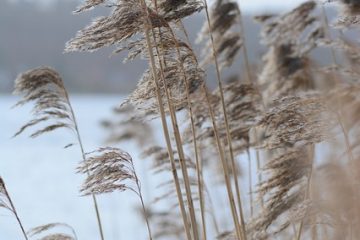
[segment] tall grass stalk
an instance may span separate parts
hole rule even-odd
[[[28,237],[25,230],[21,220],[18,214],[14,204],[6,187],[5,183],[1,177],[0,178],[0,187],[3,191],[3,193],[8,201],[10,205],[10,209],[12,213],[13,213],[20,228],[25,240],[28,240]]]
[[[190,89],[188,84],[188,80],[184,66],[184,64],[181,59],[180,46],[178,41],[173,31],[169,25],[169,30],[175,43],[178,60],[180,61],[180,67],[182,72],[184,76],[184,82],[186,94],[186,98],[188,109],[190,119],[192,136],[193,140],[193,145],[195,153],[195,158],[197,177],[198,191],[199,193],[200,209],[202,225],[202,234],[203,239],[207,239],[206,229],[205,210],[204,204],[203,187],[203,182],[201,170],[201,160],[199,156],[199,151],[197,141],[195,123],[190,95],[189,93]],[[194,62],[195,60],[195,56],[193,56]],[[182,26],[182,21],[181,24]]]
[[[238,1],[239,8],[239,12],[238,19],[240,27],[240,34],[242,38],[243,43],[242,50],[243,48],[243,53],[248,82],[253,85],[255,89],[258,93],[263,109],[264,111],[265,109],[265,105],[262,94],[257,83],[256,79],[253,79],[251,72],[250,62],[248,52],[247,43],[247,39],[245,30],[245,26],[241,9],[241,3],[242,2]],[[257,175],[257,179],[258,183],[262,183],[262,175],[260,170],[261,168],[261,161],[259,149],[255,149],[256,153],[256,161]],[[263,210],[264,207],[264,199],[260,192],[259,195],[260,203]],[[257,144],[258,140],[258,132],[256,128],[255,129],[255,141]],[[250,192],[250,198],[253,199],[252,194],[254,193]],[[249,172],[249,175],[251,179],[252,173],[253,172]],[[253,209],[252,206],[251,209]],[[253,213],[253,211],[250,212]]]
[[[354,159],[350,139],[348,133],[348,131],[345,126],[342,119],[341,114],[340,112],[339,114],[338,108],[340,111],[340,100],[338,94],[338,92],[336,92],[335,101],[336,106],[335,107],[335,114],[338,122],[341,128],[341,131],[343,135],[345,142],[346,148],[346,152],[348,156],[349,161],[353,163]],[[323,24],[325,31],[330,39],[331,40],[332,39],[331,34],[329,27],[329,20],[327,15],[326,10],[323,4],[321,4],[321,11],[323,18]],[[332,62],[334,65],[338,65],[338,60],[337,62],[336,54],[334,49],[331,45],[330,47],[331,57]],[[341,85],[341,79],[335,74],[334,74],[330,77],[332,78],[334,83],[335,83],[335,88]]]
[[[141,203],[142,210],[144,214],[149,238],[151,240],[153,239],[150,225],[148,215],[147,217],[147,212],[145,206],[143,197],[141,191],[141,187],[140,182],[136,174],[135,177],[135,182],[138,189],[138,193],[137,195],[139,196]]]
[[[181,138],[177,120],[176,113],[173,106],[172,100],[172,95],[169,89],[166,87],[167,85],[164,74],[163,63],[165,64],[164,59],[159,59],[161,76],[161,80],[163,81],[163,85],[165,89],[166,96],[170,115],[174,133],[177,148],[179,156],[181,169],[185,185],[185,189],[188,205],[190,216],[191,223],[193,234],[194,239],[198,239],[198,235],[197,228],[195,212],[192,195],[191,190],[190,182],[187,168],[185,160],[185,156],[183,148],[183,144]],[[162,55],[159,51],[157,46],[155,46],[157,52],[160,53],[159,58],[161,54]],[[155,35],[153,30],[154,41],[156,41]]]
[[[232,216],[234,223],[236,234],[238,239],[242,239],[243,240],[243,236],[244,234],[239,222],[237,210],[231,184],[230,176],[227,164],[223,147],[219,136],[218,129],[216,122],[214,111],[211,105],[211,104],[207,88],[203,84],[203,91],[205,95],[207,104],[209,107],[209,114],[211,118],[213,128],[216,142],[222,165],[224,173],[225,182],[228,195]]]
[[[239,239],[242,239],[243,234],[238,217],[237,210],[232,189],[231,184],[230,175],[227,162],[226,161],[224,150],[219,136],[218,127],[216,123],[215,114],[213,108],[211,104],[209,95],[207,87],[203,84],[201,88],[203,94],[204,94],[206,101],[206,105],[207,105],[212,124],[212,128],[214,132],[214,136],[216,143],[224,174],[225,183],[227,191],[232,215],[234,223],[235,229],[236,234]],[[180,27],[186,36],[187,44],[191,44],[189,39],[188,34],[183,24],[180,24]],[[195,55],[193,58],[194,64],[198,64]],[[216,219],[215,222],[216,225]]]
[[[70,111],[73,121],[77,139],[80,149],[83,161],[85,162],[86,161],[86,157],[80,133],[74,111],[71,104],[67,91],[65,91],[65,97],[67,100],[69,105]],[[96,213],[96,217],[99,231],[101,240],[105,240],[104,235],[101,218],[99,209],[96,196],[93,194],[92,193],[92,197],[94,208]],[[89,174],[87,171],[87,175],[89,176]]]
[[[166,143],[171,164],[172,172],[175,184],[179,204],[186,234],[188,240],[192,240],[191,233],[191,229],[189,228],[185,206],[182,196],[179,178],[178,177],[172,148],[168,129],[165,114],[165,112],[161,95],[160,90],[159,80],[156,71],[156,66],[155,59],[153,53],[153,48],[150,37],[149,29],[152,28],[151,22],[149,18],[149,13],[145,1],[141,0],[142,6],[147,15],[146,19],[147,21],[147,26],[145,26],[144,33],[146,41],[150,59],[150,63],[152,74],[156,87],[156,95],[159,107],[163,130]]]
[[[180,161],[180,164],[182,172],[185,185],[186,196],[187,198],[190,217],[193,234],[194,239],[197,240],[199,237],[197,226],[195,211],[191,189],[187,166],[181,137],[179,129],[178,124],[176,113],[172,99],[172,95],[171,92],[167,86],[164,70],[164,65],[166,68],[166,61],[164,57],[164,52],[160,52],[158,46],[157,41],[154,30],[152,27],[152,33],[159,64],[160,68],[161,78],[165,90],[168,106],[173,128],[175,139]],[[188,87],[186,73],[184,69],[179,50],[178,44],[176,44],[177,54],[178,52],[178,58],[181,63],[181,69],[184,76],[185,89],[187,102],[191,118],[191,124],[194,128],[194,123],[189,94],[189,89]],[[160,39],[160,47],[163,48],[162,43],[162,33],[159,27]],[[167,27],[171,32],[175,42],[177,43],[176,38],[170,26]],[[157,9],[157,1],[155,1],[156,11]],[[197,147],[195,143],[195,150],[197,153]]]
[[[311,187],[313,175],[314,166],[315,158],[314,160],[315,154],[315,146],[313,145],[311,145],[309,150],[310,152],[310,166],[311,164],[310,170],[307,181],[305,193],[304,200],[311,198]],[[298,231],[297,230],[296,240],[300,240],[303,232],[304,220],[305,219],[301,219]],[[313,226],[316,227],[316,225]]]
[[[220,71],[218,62],[216,50],[213,37],[212,30],[211,20],[210,20],[207,2],[208,1],[204,0],[205,9],[208,27],[209,31],[209,35],[211,42],[214,59],[218,86],[219,87],[220,97],[223,113],[227,139],[228,144],[231,163],[232,171],[234,175],[234,179],[235,187],[237,198],[239,210],[240,220],[241,225],[242,239],[246,240],[246,236],[244,216],[242,206],[240,189],[239,185],[238,180],[234,155],[233,151],[231,135],[230,131],[225,102]]]

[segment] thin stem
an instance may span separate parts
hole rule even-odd
[[[311,182],[313,175],[314,156],[315,146],[313,145],[311,145],[310,153],[310,157],[311,165],[310,170],[306,187],[304,199],[305,200],[309,199],[310,197]],[[304,222],[303,218],[300,223],[299,229],[298,230],[296,239],[299,240],[301,239],[302,231],[304,223]]]
[[[258,149],[256,149],[256,162],[257,172],[258,170],[257,179],[259,185],[262,181],[261,166],[260,153]],[[262,210],[264,210],[265,207],[263,194],[261,193],[259,193],[260,202]],[[256,134],[255,141],[258,142],[258,139],[257,132],[255,129],[255,136]]]
[[[22,223],[16,210],[15,205],[14,205],[10,196],[5,185],[5,184],[1,178],[0,177],[0,182],[2,189],[3,187],[4,193],[5,195],[8,200],[9,204],[10,204],[11,210],[13,213],[21,229],[23,235],[26,240],[28,240],[28,238]]]
[[[337,120],[341,128],[342,134],[343,134],[347,150],[348,160],[349,158],[350,163],[353,162],[354,158],[352,151],[347,129],[343,123],[341,116],[337,109],[340,109],[340,106],[338,92],[336,91],[335,99],[336,101],[336,107],[334,111],[336,115]],[[322,13],[323,17],[324,27],[330,39],[331,39],[331,36],[329,28],[329,22],[324,5],[321,5]],[[332,59],[334,65],[338,65],[337,62],[336,55],[334,50],[333,47],[330,47]],[[333,80],[335,83],[336,87],[341,84],[341,80],[336,76],[332,75]]]
[[[224,173],[225,182],[227,190],[229,202],[230,203],[231,211],[235,227],[236,233],[238,239],[244,239],[243,236],[244,234],[240,226],[234,198],[231,185],[229,172],[223,148],[221,143],[215,118],[215,116],[209,97],[209,95],[205,86],[204,84],[203,86],[203,90],[205,94],[207,104],[209,108],[209,112],[212,122],[215,138],[223,169]]]
[[[193,233],[194,239],[198,240],[199,236],[198,232],[195,212],[189,178],[186,165],[184,152],[182,146],[183,144],[181,139],[180,132],[178,126],[176,114],[176,110],[172,107],[173,105],[171,93],[167,87],[164,74],[163,63],[166,68],[166,62],[164,54],[159,54],[159,50],[156,42],[156,38],[153,27],[152,32],[155,44],[155,46],[159,62],[161,73],[161,75],[166,94],[168,105],[173,127],[177,147],[180,160],[181,168],[185,184],[186,195],[188,203],[189,210]],[[179,46],[178,42],[170,26],[168,27],[176,44],[178,59],[181,63],[181,68],[184,75],[184,83],[186,87],[186,97],[190,114],[191,120],[191,124],[193,128],[193,133],[195,152],[196,159],[196,163],[198,163],[198,158],[197,149],[194,126],[194,122],[189,94],[189,88],[187,83],[187,79],[180,53]],[[161,28],[158,28],[160,35],[160,44],[163,50],[162,33]],[[157,0],[154,0],[156,11],[158,14],[158,9]],[[160,61],[160,56],[163,58]]]
[[[248,147],[246,150],[248,158],[248,166],[249,184],[249,192],[250,210],[250,216],[253,217],[254,211],[253,198],[252,181],[252,164],[251,155]]]
[[[217,221],[216,214],[215,216],[216,211],[215,211],[211,196],[209,191],[208,190],[208,189],[204,183],[204,189],[207,194],[208,198],[209,205],[210,209],[209,208],[209,213],[212,219],[216,234],[219,235],[220,235],[220,229],[218,224]]]
[[[202,163],[200,160],[200,156],[199,158],[198,156],[196,166],[197,164],[197,169],[198,187],[199,197],[201,214],[202,224],[202,235],[204,240],[208,239],[207,238],[206,225],[206,217],[205,213],[206,213],[203,188],[204,182],[202,168]],[[197,154],[197,151],[195,151],[196,153],[194,154]]]
[[[323,17],[323,25],[328,36],[331,40],[331,33],[329,29],[329,22],[325,8],[323,4],[321,4],[321,8]],[[331,55],[333,63],[333,64],[337,65],[337,63],[335,51],[333,47],[330,47]],[[336,81],[336,83],[339,83],[339,81]],[[335,80],[339,80],[337,79],[335,78]]]
[[[188,206],[190,214],[190,218],[192,223],[192,227],[194,239],[196,240],[199,238],[197,229],[196,218],[195,214],[194,207],[191,190],[189,177],[187,168],[185,160],[185,156],[183,148],[177,120],[176,114],[172,104],[169,102],[170,114],[174,131],[175,139],[178,151],[180,162],[180,164],[184,180],[185,187],[187,200],[188,202]],[[165,92],[170,93],[168,90]]]
[[[194,239],[197,240],[198,238],[198,234],[194,207],[191,190],[189,177],[185,160],[185,156],[183,148],[177,119],[175,110],[172,101],[171,91],[167,88],[167,84],[165,80],[163,65],[163,62],[166,63],[164,57],[162,57],[162,61],[159,60],[161,79],[163,81],[163,85],[165,89],[168,106],[172,123],[176,144],[178,151],[180,162],[181,170],[183,175],[185,186],[186,194],[190,216],[193,233]],[[159,54],[159,50],[155,42],[155,46],[158,56],[163,56],[163,54]],[[152,28],[153,37],[156,42],[154,30]]]
[[[177,174],[175,161],[170,139],[170,137],[167,125],[163,103],[160,91],[160,87],[158,77],[156,71],[156,67],[154,55],[152,51],[153,47],[150,38],[149,29],[152,25],[150,20],[148,10],[146,4],[144,0],[142,0],[141,3],[144,10],[146,14],[147,25],[144,29],[144,33],[149,53],[150,61],[151,68],[154,81],[156,88],[156,95],[158,103],[163,130],[164,135],[170,160],[171,167],[178,199],[179,204],[186,234],[188,240],[192,239],[189,226],[188,224],[187,215],[182,197],[181,189],[179,179]]]
[[[238,2],[239,10],[238,21],[239,19],[240,31],[240,35],[242,39],[243,43],[242,50],[243,48],[244,59],[248,82],[253,85],[255,89],[258,93],[261,99],[261,102],[264,109],[265,109],[265,103],[256,80],[252,78],[251,74],[251,70],[249,57],[248,53],[247,42],[245,31],[241,9],[239,1]]]
[[[234,177],[235,188],[238,202],[240,219],[241,225],[242,236],[244,240],[246,240],[245,222],[244,219],[241,200],[241,195],[239,186],[238,181],[235,165],[234,155],[233,151],[231,135],[230,130],[228,119],[224,97],[224,95],[221,78],[220,72],[215,45],[212,32],[212,28],[208,9],[207,2],[208,1],[204,0],[205,9],[208,26],[212,49],[215,65],[218,85],[219,89],[222,108],[223,112],[226,131],[226,133],[228,145],[230,155],[231,165],[233,169]]]
[[[170,33],[171,33],[176,46],[178,60],[181,61],[180,67],[184,76],[184,82],[186,94],[186,98],[188,107],[188,111],[190,116],[191,128],[194,147],[196,163],[197,177],[198,183],[198,187],[200,202],[202,225],[203,239],[207,240],[206,229],[205,214],[204,207],[204,203],[202,187],[202,180],[200,172],[201,165],[201,161],[199,157],[197,142],[196,133],[195,122],[193,114],[191,99],[190,98],[188,81],[186,73],[184,66],[184,64],[181,60],[180,46],[172,29],[169,26]]]
[[[149,235],[149,239],[152,240],[152,237],[150,225],[147,213],[144,202],[141,190],[141,187],[140,182],[134,168],[133,164],[132,163],[133,170],[135,171],[133,171],[135,178],[135,182],[137,186],[138,191],[138,195],[140,199],[142,207],[143,213],[144,214],[147,227],[148,235]]]
[[[75,114],[68,95],[67,91],[65,91],[65,97],[68,103],[70,109],[71,115],[73,121],[76,134],[76,137],[79,145],[84,163],[86,161],[86,157],[82,141],[79,130],[78,125]],[[97,222],[101,240],[105,240],[104,236],[101,218],[99,209],[96,196],[94,195],[96,194],[91,194],[95,210],[96,214]],[[88,169],[86,172],[89,177],[89,174]]]
[[[247,75],[249,83],[253,85],[255,89],[258,93],[260,97],[263,110],[265,110],[265,103],[256,80],[252,78],[251,73],[250,61],[249,59],[247,46],[247,42],[244,25],[242,13],[240,5],[240,1],[238,1],[239,9],[239,16],[240,34],[242,38],[243,44],[243,48],[242,46],[243,51],[246,70]],[[256,161],[257,173],[258,171],[257,177],[258,183],[262,183],[261,165],[261,161],[259,151],[260,150],[256,149]],[[260,201],[262,209],[264,209],[264,198],[260,192]],[[258,139],[257,130],[255,127],[255,141],[258,142]]]
[[[342,134],[343,134],[346,146],[346,150],[350,163],[353,163],[354,159],[353,152],[352,154],[351,144],[349,139],[348,132],[341,118],[340,114],[336,111],[335,113],[339,124],[341,128]]]

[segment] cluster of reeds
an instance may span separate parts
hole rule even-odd
[[[210,7],[205,0],[152,0],[87,0],[74,12],[81,13],[101,5],[111,8],[110,15],[96,19],[66,44],[65,52],[98,50],[105,47],[115,47],[114,53],[128,51],[127,61],[139,57],[148,61],[148,69],[144,72],[135,89],[114,111],[120,120],[111,119],[102,123],[111,133],[107,144],[114,144],[134,140],[140,145],[143,159],[152,159],[152,168],[149,173],[161,175],[162,180],[156,190],[157,196],[145,207],[140,181],[135,169],[132,157],[126,152],[115,147],[103,147],[88,153],[84,150],[74,111],[60,75],[50,67],[41,67],[22,74],[16,79],[15,92],[23,96],[16,106],[35,101],[33,112],[34,118],[20,129],[15,136],[42,123],[46,126],[32,133],[33,137],[62,128],[71,129],[76,140],[65,147],[78,146],[83,157],[77,171],[86,177],[80,193],[92,196],[101,240],[105,240],[96,195],[118,191],[130,190],[138,196],[149,239],[236,239],[240,240],[255,239],[360,239],[359,183],[360,179],[360,141],[358,136],[360,119],[360,70],[360,49],[357,42],[351,41],[346,34],[353,28],[357,29],[360,20],[360,1],[351,0],[326,1],[340,4],[340,16],[332,22],[327,18],[325,2],[307,1],[287,13],[256,16],[255,20],[262,24],[261,39],[267,50],[261,62],[250,64],[242,13],[238,2],[231,0],[215,0]],[[0,177],[0,206],[9,210],[14,214],[26,239],[60,226],[70,229],[69,233],[46,233],[41,239],[76,239],[76,234],[68,225],[56,223],[38,227],[26,232],[4,183]],[[204,49],[200,58],[195,54],[182,19],[203,12],[206,20],[198,38]],[[241,55],[246,74],[224,81],[223,74]],[[321,48],[328,52],[332,59],[321,66],[312,59],[312,51]],[[218,87],[211,89],[207,86],[206,70],[212,64],[214,68]],[[161,121],[163,139],[157,141],[150,121]],[[254,68],[262,70],[255,74]]]

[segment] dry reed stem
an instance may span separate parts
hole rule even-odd
[[[149,221],[146,212],[141,189],[141,185],[135,169],[134,163],[131,156],[127,153],[117,148],[109,147],[103,147],[86,154],[86,161],[81,164],[78,168],[78,173],[88,173],[88,176],[80,190],[84,195],[109,193],[115,191],[121,191],[130,190],[138,196],[141,202],[143,213],[145,217],[149,239],[152,240],[152,236]],[[135,184],[136,188],[130,185],[131,184]]]
[[[86,157],[82,141],[78,127],[77,121],[71,104],[70,101],[67,91],[65,91],[65,96],[68,102],[71,114],[74,122],[74,126],[76,134],[77,139],[79,144],[82,156],[84,162],[86,161]],[[105,240],[104,236],[101,218],[99,209],[96,197],[94,194],[91,194],[96,214],[97,221],[101,240]],[[89,177],[89,173],[87,170],[87,174]]]
[[[304,199],[304,201],[312,197],[311,196],[310,190],[311,188],[311,181],[313,176],[314,166],[315,147],[315,146],[313,143],[310,147],[310,161],[311,161],[310,165],[310,170],[307,183],[306,188]],[[300,240],[303,231],[302,231],[304,223],[304,219],[302,219],[297,233],[296,240]]]
[[[164,63],[166,68],[166,62],[164,56],[164,54],[160,54],[156,40],[154,29],[152,29],[153,38],[154,38],[157,55],[159,59],[160,71],[163,83],[165,90],[170,114],[174,130],[175,138],[179,154],[181,167],[185,184],[186,192],[191,220],[193,228],[193,234],[195,239],[198,239],[197,225],[196,220],[194,207],[187,168],[185,161],[185,157],[184,152],[182,146],[182,142],[179,130],[175,111],[173,107],[172,98],[171,93],[167,87],[165,80],[166,79],[164,75],[163,65]],[[186,97],[191,118],[191,123],[194,127],[194,120],[193,122],[192,112],[189,94],[189,89],[186,76],[186,73],[184,69],[183,62],[181,62],[181,69],[184,75],[185,79],[184,78],[185,85]],[[170,26],[168,26],[168,30],[169,29],[175,42],[179,61],[181,61],[181,58],[179,49],[179,45],[173,32]],[[159,27],[160,37],[160,45],[163,49],[162,38],[162,33]],[[196,158],[198,163],[197,147],[195,143]],[[157,1],[155,0],[156,11],[158,11],[157,5]],[[160,56],[163,58],[160,61]]]
[[[242,236],[242,240],[246,240],[245,222],[242,207],[241,196],[238,181],[234,156],[232,145],[232,141],[229,127],[228,118],[226,110],[226,105],[225,103],[223,90],[222,83],[219,66],[213,37],[211,23],[209,15],[208,7],[207,2],[208,1],[204,0],[205,9],[206,15],[209,31],[214,59],[216,71],[217,79],[222,107],[223,112],[226,131],[227,138],[229,149],[232,170],[234,174],[234,179],[235,187],[237,198],[241,225],[239,227],[241,228]]]
[[[196,240],[200,237],[198,235],[197,226],[195,212],[192,196],[189,177],[187,167],[185,161],[185,156],[183,148],[183,144],[181,138],[177,120],[176,114],[170,102],[168,102],[169,104],[169,109],[172,122],[174,130],[175,139],[178,151],[180,162],[180,164],[183,176],[188,204],[189,211],[190,213],[190,217],[192,224],[193,236],[195,240]],[[171,94],[168,95],[171,97]],[[169,92],[168,90],[165,91]]]
[[[210,115],[214,132],[215,138],[223,169],[224,173],[225,182],[227,190],[229,202],[230,204],[232,216],[234,223],[236,234],[238,238],[243,240],[243,232],[240,226],[235,202],[234,197],[232,190],[229,172],[227,164],[225,157],[224,150],[221,143],[215,118],[215,115],[211,105],[208,92],[204,84],[203,87],[203,92],[204,92]]]
[[[326,32],[329,38],[331,39],[331,35],[329,27],[329,20],[327,16],[326,10],[323,4],[321,4],[321,11],[323,18],[323,25]],[[337,63],[335,51],[333,47],[331,45],[330,48],[331,56],[333,63],[333,64],[337,65]],[[333,79],[335,83],[336,84],[340,83],[340,79],[333,77]]]
[[[149,28],[151,28],[151,22],[149,19],[149,15],[145,1],[141,0],[142,7],[146,13],[147,26],[144,27],[144,34],[146,39],[147,47],[149,52],[150,62],[153,77],[156,87],[156,95],[159,107],[161,118],[163,130],[170,159],[175,185],[179,203],[182,216],[187,237],[188,240],[192,240],[190,230],[188,225],[187,214],[184,205],[184,200],[183,202],[180,184],[176,169],[176,165],[174,159],[169,133],[165,116],[165,112],[160,91],[159,81],[157,77],[155,59],[152,51],[153,47],[150,39]]]
[[[206,102],[211,120],[217,147],[219,155],[223,169],[225,182],[226,187],[232,215],[235,227],[236,234],[238,239],[242,239],[243,233],[240,227],[234,197],[232,190],[229,171],[227,161],[226,163],[225,155],[218,132],[218,128],[216,123],[214,111],[212,107],[206,86],[203,84],[201,89],[205,96]],[[181,23],[180,25],[185,35],[188,43],[190,46],[190,41],[186,30]],[[219,233],[218,226],[217,228],[216,220],[214,220],[215,225],[218,233]],[[196,58],[194,56],[193,61],[197,64]],[[207,7],[204,8],[207,9]]]
[[[140,181],[139,180],[135,172],[135,182],[137,186],[138,190],[138,195],[140,199],[143,213],[144,214],[147,227],[149,238],[151,240],[153,239],[152,236],[150,225],[148,217],[146,213],[146,210],[143,198],[141,191]]]
[[[11,211],[14,215],[20,228],[21,228],[22,233],[25,239],[28,240],[28,237],[26,233],[22,223],[15,207],[6,187],[5,183],[1,177],[0,178],[0,193],[1,191],[2,190],[10,205],[10,209]]]
[[[68,93],[59,74],[55,70],[48,67],[41,67],[26,72],[21,75],[19,75],[15,82],[15,89],[14,93],[22,93],[26,95],[14,106],[20,106],[31,101],[36,101],[33,113],[36,117],[41,116],[40,118],[36,118],[24,125],[14,136],[16,136],[23,132],[27,128],[33,126],[40,122],[54,119],[58,119],[57,123],[48,126],[32,134],[31,137],[36,137],[47,132],[49,132],[59,128],[68,128],[74,131],[82,154],[83,161],[87,160],[86,159],[76,117],[71,104]],[[93,195],[94,206],[96,213],[97,223],[99,230],[101,239],[104,240],[103,231],[97,202],[95,196]],[[68,144],[65,148],[74,145],[72,144]]]
[[[211,118],[213,131],[214,131],[214,136],[218,150],[224,173],[225,182],[227,190],[232,215],[235,227],[237,237],[242,240],[243,232],[240,227],[234,197],[232,190],[229,171],[227,161],[226,163],[225,155],[221,142],[218,131],[218,128],[216,123],[214,111],[211,105],[211,104],[206,86],[203,83],[202,87],[202,91],[205,96],[207,107],[208,105],[209,114]],[[181,24],[181,27],[184,32],[187,39],[188,44],[190,44],[190,41],[186,30]],[[196,64],[197,62],[195,56],[193,59]],[[207,9],[207,6],[204,8]]]
[[[242,16],[240,1],[238,2],[239,8],[239,17],[240,33],[242,37],[243,43],[243,48],[244,58],[247,76],[249,83],[253,85],[255,89],[258,93],[260,97],[260,100],[264,110],[266,109],[265,107],[265,103],[263,97],[256,80],[252,78],[251,73],[250,61],[249,59],[247,45],[246,46],[247,41],[243,20],[243,14]],[[257,177],[258,183],[262,183],[262,175],[260,170],[261,168],[261,161],[260,156],[259,149],[256,149],[256,163],[257,173],[258,171]],[[262,209],[264,209],[264,196],[260,193],[259,192],[259,196]],[[255,142],[258,142],[258,137],[257,130],[255,127]],[[251,197],[252,199],[252,192],[250,192]],[[250,173],[250,178],[252,175],[252,173]]]
[[[352,151],[347,129],[343,123],[340,113],[339,114],[338,109],[340,109],[340,98],[338,94],[338,91],[336,91],[335,98],[335,105],[336,103],[335,109],[334,109],[337,120],[341,128],[342,134],[343,134],[347,150],[346,151],[347,154],[350,162],[353,162],[354,158]],[[324,27],[330,39],[331,39],[331,35],[329,27],[329,20],[327,16],[326,10],[323,4],[321,6]],[[336,54],[334,49],[331,45],[330,48],[332,60],[334,65],[338,65],[337,63]],[[332,75],[332,78],[335,84],[335,90],[341,83],[341,79],[339,79],[336,75]]]
[[[187,167],[185,161],[185,156],[183,148],[183,144],[181,138],[177,120],[176,113],[173,106],[171,93],[167,87],[165,80],[164,72],[161,59],[159,59],[161,76],[165,90],[168,106],[172,123],[177,148],[179,156],[181,169],[185,185],[185,189],[188,205],[190,216],[191,224],[193,232],[193,236],[195,240],[199,239],[198,238],[198,234],[196,220],[195,211],[192,196],[190,185],[190,181],[189,179]],[[188,96],[188,89],[186,80],[185,78],[186,90]],[[157,44],[155,44],[156,51],[159,53]],[[154,39],[156,42],[155,35],[153,29],[152,30]],[[160,56],[158,53],[159,58]],[[184,73],[185,75],[185,70]]]
[[[178,60],[181,62],[180,66],[182,71],[184,75],[184,81],[186,92],[186,97],[190,118],[192,134],[195,154],[196,163],[196,167],[198,186],[200,205],[202,223],[202,227],[203,239],[207,240],[206,228],[204,203],[202,186],[203,186],[200,169],[201,167],[201,161],[199,157],[199,155],[196,136],[195,124],[192,107],[191,98],[190,100],[188,81],[182,60],[181,61],[181,56],[179,42],[178,42],[174,33],[170,26],[169,25],[169,30],[172,36],[175,43]]]
[[[197,176],[200,205],[201,219],[202,223],[202,227],[203,239],[207,239],[206,231],[205,212],[203,192],[202,188],[203,184],[202,185],[201,170],[201,158],[200,160],[198,149],[196,135],[195,124],[191,101],[189,91],[188,79],[187,79],[183,61],[181,59],[180,46],[178,41],[173,31],[170,26],[168,28],[172,36],[175,43],[178,60],[180,61],[180,66],[181,70],[184,75],[184,80],[183,80],[185,85],[186,97],[187,104],[190,117],[192,135],[193,139],[195,155],[196,169]]]
[[[246,149],[248,160],[248,164],[249,182],[249,194],[250,216],[253,217],[254,211],[253,195],[252,192],[253,192],[252,187],[252,164],[251,155],[249,149],[249,148]]]

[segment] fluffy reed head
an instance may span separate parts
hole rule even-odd
[[[202,65],[209,64],[214,61],[214,55],[212,51],[208,51],[208,49],[211,49],[212,43],[211,39],[209,39],[209,32],[213,36],[216,54],[221,68],[227,67],[231,66],[243,44],[243,42],[239,32],[235,30],[239,22],[240,15],[240,11],[237,3],[233,1],[229,0],[217,0],[210,9],[211,29],[209,29],[209,23],[205,22],[197,40],[199,42],[203,42],[205,39],[205,45],[202,52],[203,57],[202,61]]]
[[[291,147],[297,144],[305,144],[305,145],[318,143],[328,138],[331,127],[334,123],[334,119],[329,117],[329,113],[323,97],[316,95],[306,94],[302,96],[285,97],[278,100],[273,104],[276,106],[269,110],[259,122],[259,126],[263,127],[265,131],[264,147],[271,149],[286,147]]]
[[[228,83],[223,86],[223,92],[227,108],[230,132],[233,141],[232,143],[234,152],[237,154],[241,153],[250,146],[249,131],[256,123],[255,119],[259,113],[260,102],[260,98],[257,92],[251,84],[245,84],[237,79],[233,79]],[[214,137],[214,130],[209,126],[211,121],[208,109],[203,103],[205,100],[198,96],[197,100],[193,103],[195,117],[197,120],[197,140],[215,144],[213,137]],[[224,119],[222,116],[222,108],[219,88],[215,90],[210,94],[211,98],[211,106],[215,112],[217,124],[219,126],[224,126]],[[226,145],[228,144],[226,130],[220,127],[218,131],[219,136]],[[189,136],[191,132],[191,127],[187,121],[187,129],[186,127],[185,135],[189,142],[193,141]]]
[[[146,26],[146,13],[138,0],[128,0],[124,1],[122,0],[112,7],[115,9],[106,17],[100,17],[94,20],[90,25],[79,31],[75,37],[66,43],[65,52],[84,51],[90,51],[90,52],[125,41],[137,33],[141,32]],[[150,19],[153,27],[158,27],[166,25],[163,19],[150,10]],[[94,4],[86,5],[87,6],[94,6]]]
[[[265,103],[268,104],[274,99],[291,94],[297,91],[309,90],[314,88],[314,79],[310,67],[313,63],[307,55],[307,54],[318,45],[318,41],[324,37],[324,31],[320,20],[312,14],[317,5],[314,1],[307,1],[288,13],[276,16],[259,16],[257,19],[261,20],[264,25],[261,32],[262,42],[268,46],[269,50],[264,57],[264,66],[259,78],[259,83],[263,91],[263,98]]]
[[[199,0],[161,0],[157,1],[157,6],[153,6],[153,9],[157,10],[160,16],[168,22],[176,21],[191,15],[197,12],[199,12],[204,8],[204,4],[203,1]],[[154,4],[153,0],[149,5],[150,5]]]
[[[156,62],[156,76],[159,80],[159,88],[160,94],[163,100],[164,108],[168,110],[167,90],[173,106],[176,111],[181,110],[187,106],[187,95],[191,96],[197,92],[204,82],[205,74],[203,70],[198,67],[193,50],[184,42],[179,38],[173,36],[169,29],[163,28],[151,32],[151,36],[153,49],[152,50],[154,55],[159,57],[159,61]],[[140,114],[140,115],[158,117],[158,112],[157,87],[154,81],[151,69],[147,69],[137,85],[136,89],[129,95],[127,99],[121,106],[125,107],[129,104],[133,105]],[[120,48],[119,51],[126,49],[130,50],[129,56],[131,59],[140,55],[147,59],[149,53],[146,47],[145,39],[143,38],[133,42],[126,47]],[[159,40],[154,42],[154,38]]]
[[[2,208],[6,209],[10,211],[12,211],[12,209],[8,204],[8,197],[6,191],[5,183],[3,179],[2,178],[1,176],[0,178],[0,208]]]
[[[351,28],[352,27],[356,27],[360,22],[360,2],[357,0],[334,0],[335,2],[339,2],[343,8],[340,10],[340,14],[334,25],[336,27],[343,29]]]
[[[254,239],[263,239],[272,238],[277,234],[284,231],[290,224],[296,224],[295,219],[300,220],[307,214],[308,209],[308,204],[304,198],[306,190],[306,186],[312,166],[312,161],[307,148],[290,148],[283,153],[269,161],[264,167],[263,170],[270,174],[269,178],[261,183],[260,184],[258,189],[263,195],[268,194],[265,203],[264,209],[249,225],[250,232]],[[293,212],[296,212],[298,218],[293,217]],[[272,232],[267,231],[272,226]]]
[[[28,236],[32,238],[36,238],[40,240],[77,240],[77,237],[75,231],[70,225],[63,223],[51,223],[49,224],[43,225],[30,229],[27,233]],[[65,231],[69,232],[70,233],[65,233]]]
[[[105,147],[107,148],[100,148],[87,154],[86,160],[79,165],[78,170],[79,173],[88,174],[86,179],[81,188],[80,192],[84,195],[98,194],[109,193],[115,191],[124,191],[128,189],[135,191],[129,184],[130,184],[137,180],[131,156],[127,153],[117,148]]]
[[[85,2],[79,6],[77,8],[74,12],[75,13],[80,13],[85,11],[90,10],[96,6],[99,5],[103,4],[108,1],[106,0],[85,0]]]
[[[20,128],[20,130],[13,136],[17,136],[27,129],[41,123],[47,123],[47,126],[41,129],[36,131],[29,136],[36,137],[45,133],[53,131],[60,128],[65,128],[74,129],[74,121],[67,93],[60,75],[53,69],[48,67],[39,67],[19,75],[15,81],[15,89],[14,94],[22,95],[22,99],[14,106],[21,106],[27,103],[34,102],[35,104],[32,111],[34,118]]]

